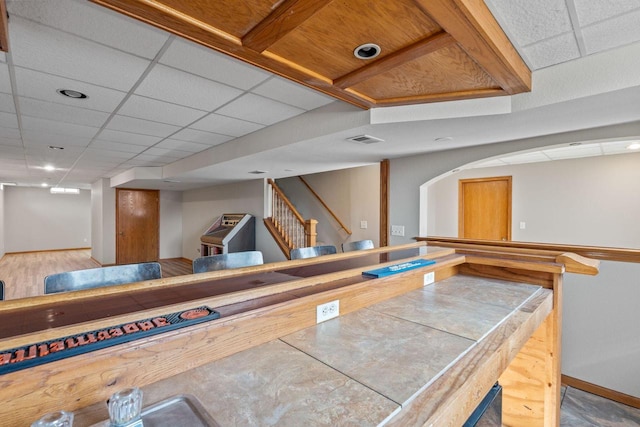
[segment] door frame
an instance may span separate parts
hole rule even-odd
[[[156,258],[159,260],[160,248],[160,190],[141,189],[121,188],[116,188],[116,193],[115,202],[116,206],[115,213],[115,253],[116,251],[115,261],[116,265],[120,265],[119,247],[118,240],[119,226],[120,228],[119,219],[119,208],[120,210],[119,201],[119,191],[125,191],[152,192],[157,194],[157,202],[156,206],[158,221],[158,225],[156,229],[156,236],[158,241]]]
[[[463,185],[467,183],[487,182],[496,181],[506,181],[508,186],[507,205],[507,241],[511,241],[512,237],[512,176],[499,176],[495,177],[489,177],[465,179],[458,179],[458,236],[461,237],[464,235],[464,196]]]

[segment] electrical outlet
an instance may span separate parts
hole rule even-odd
[[[434,283],[435,279],[435,272],[430,272],[425,274],[424,273],[423,286],[425,286]]]
[[[396,225],[392,225],[391,228],[391,235],[394,236],[404,236],[405,234],[404,226]]]
[[[317,306],[317,324],[322,322],[339,316],[339,300],[337,300],[322,304]]]
[[[366,220],[362,220],[361,222],[360,220],[360,228],[363,229],[367,229],[368,224]]]

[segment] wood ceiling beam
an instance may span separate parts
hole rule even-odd
[[[500,88],[488,88],[484,89],[476,89],[443,93],[424,95],[420,95],[382,99],[377,101],[376,106],[381,107],[407,105],[434,102],[454,101],[464,99],[475,99],[480,98],[501,96],[508,95]]]
[[[242,44],[246,47],[258,52],[262,52],[295,29],[333,0],[286,0],[246,34],[242,39]]]
[[[447,32],[440,32],[397,51],[378,60],[334,80],[334,86],[344,89],[355,85],[370,78],[388,71],[403,64],[441,49],[453,45],[456,41]]]
[[[0,50],[6,52],[10,51],[9,50],[8,22],[6,4],[6,0],[0,0]]]
[[[479,0],[414,0],[415,4],[455,39],[459,46],[497,82],[507,94],[512,94],[531,91],[531,72],[511,43],[483,1]]]

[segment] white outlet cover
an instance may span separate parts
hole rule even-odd
[[[316,316],[317,324],[325,321],[339,316],[339,300],[335,300],[330,302],[323,304],[317,306]]]
[[[425,274],[424,273],[423,286],[425,286],[434,283],[435,279],[435,272],[430,272]]]

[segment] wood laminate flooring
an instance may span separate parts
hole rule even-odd
[[[91,249],[78,249],[73,250],[49,251],[7,254],[0,260],[0,278],[5,284],[5,300],[22,298],[43,295],[44,291],[44,278],[48,275],[63,272],[101,267],[101,265],[91,258]],[[183,258],[160,260],[163,277],[172,277],[192,273],[191,261]]]

